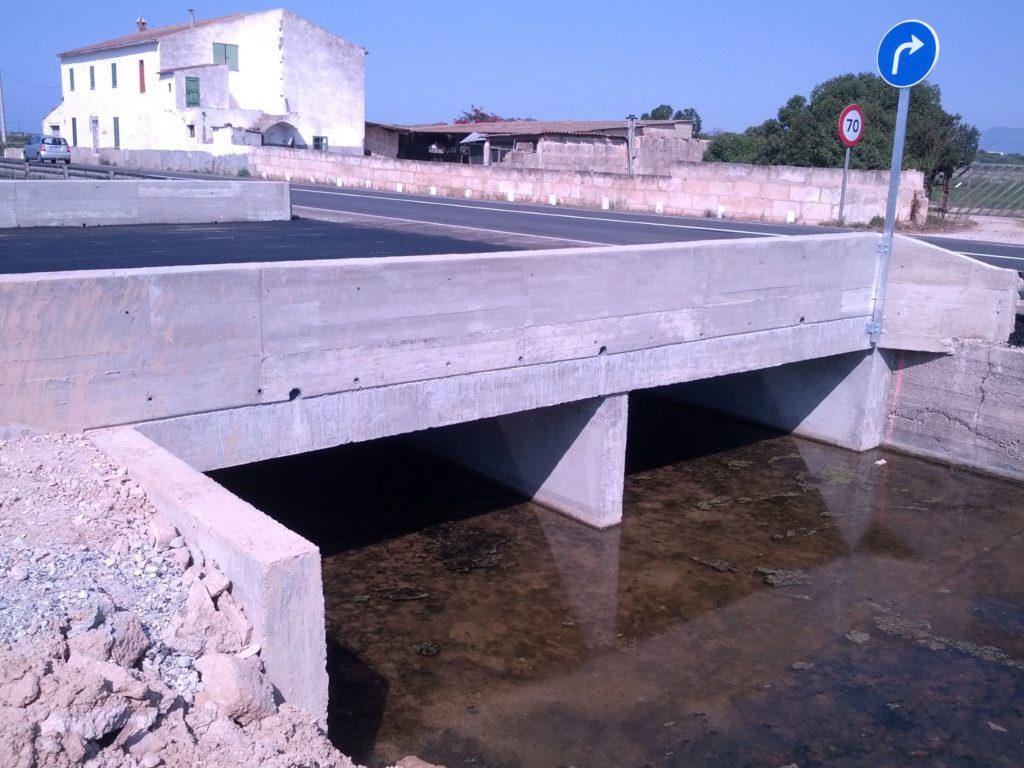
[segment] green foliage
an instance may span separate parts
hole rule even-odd
[[[1024,165],[1024,154],[1016,153],[1008,153],[990,152],[982,150],[978,152],[974,162],[981,164],[995,164]]]
[[[749,129],[743,133],[722,133],[716,136],[705,153],[704,162],[730,162],[754,164],[758,161],[760,145],[758,137],[754,135],[755,129]]]
[[[18,148],[23,147],[30,137],[31,133],[19,132],[7,132],[7,143],[3,146]]]
[[[454,124],[464,124],[521,121],[533,121],[534,118],[503,117],[496,113],[492,113],[477,105],[471,105],[470,110],[465,110],[454,120]]]
[[[674,111],[672,106],[668,104],[661,104],[650,111],[642,113],[640,120],[689,120],[693,122],[693,136],[699,139],[702,126],[701,118],[698,111],[693,107],[688,107],[682,110],[678,110]]]
[[[240,177],[247,178],[251,177],[251,172],[246,168],[242,168],[237,171],[237,176]]]
[[[713,141],[705,158],[710,160],[777,165],[837,167],[842,165],[845,148],[838,137],[837,120],[843,108],[854,102],[864,110],[864,138],[851,154],[851,168],[884,169],[890,166],[898,92],[873,73],[845,74],[818,85],[812,90],[809,100],[800,95],[793,96],[778,112],[777,117],[750,128],[742,134],[747,140],[737,141],[734,134],[722,134]],[[951,176],[958,169],[968,166],[976,155],[979,134],[976,128],[961,122],[961,115],[952,115],[942,110],[940,88],[936,85],[923,83],[911,89],[903,168],[923,170],[927,190],[940,174]]]
[[[693,124],[693,138],[700,138],[702,129],[702,121],[699,113],[695,107],[688,107],[673,114],[673,119],[682,120],[690,120]]]

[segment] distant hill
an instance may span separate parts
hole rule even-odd
[[[1024,128],[1010,127],[995,127],[982,131],[979,143],[979,149],[991,152],[1012,153],[1019,153],[1024,154]]]

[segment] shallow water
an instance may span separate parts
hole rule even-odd
[[[1024,763],[1024,487],[888,452],[855,454],[633,397],[623,524],[612,531],[596,532],[390,440],[213,473],[216,479],[322,547],[331,677],[330,735],[341,750],[370,766],[384,766],[408,754],[451,767],[728,766],[1018,766]]]

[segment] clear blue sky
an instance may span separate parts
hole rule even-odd
[[[516,0],[509,2],[433,3],[411,0],[372,3],[349,0],[293,0],[284,6],[369,51],[366,78],[367,120],[401,123],[450,121],[473,103],[506,116],[545,119],[617,119],[667,102],[677,109],[695,105],[707,130],[740,130],[773,116],[790,95],[808,93],[815,84],[847,72],[875,71],[876,46],[891,24],[911,17],[930,22],[939,34],[942,55],[929,81],[942,87],[943,106],[983,130],[999,126],[1024,127],[1024,2],[1016,0],[792,0],[788,2],[649,0],[635,3],[568,0]],[[60,98],[57,52],[132,32],[140,12],[154,27],[186,21],[192,5],[200,18],[272,8],[283,4],[228,0],[50,2],[13,4],[0,28],[0,60],[9,130],[38,130],[43,116]]]

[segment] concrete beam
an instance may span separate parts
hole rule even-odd
[[[418,434],[416,441],[429,450],[465,466],[544,505],[596,528],[613,526],[621,522],[627,423],[627,395],[616,395],[513,414]]]
[[[155,507],[172,521],[190,544],[196,544],[233,583],[232,594],[244,607],[254,631],[254,641],[260,644],[268,678],[284,700],[305,709],[326,729],[328,690],[324,604],[320,554],[316,546],[279,524],[129,427],[91,432],[88,437],[117,464],[128,468],[129,475],[140,484]]]
[[[693,406],[731,415],[742,419],[852,450],[862,451],[877,447],[882,443],[888,397],[890,369],[881,352],[865,351],[794,363],[757,371],[687,383],[658,390],[667,398]]]
[[[137,426],[140,431],[197,469],[205,471],[388,436],[408,433],[640,389],[743,371],[861,349],[868,345],[864,317],[725,337],[632,352],[455,376],[345,392],[285,402],[211,411],[151,421]],[[0,410],[5,404],[0,382]]]

